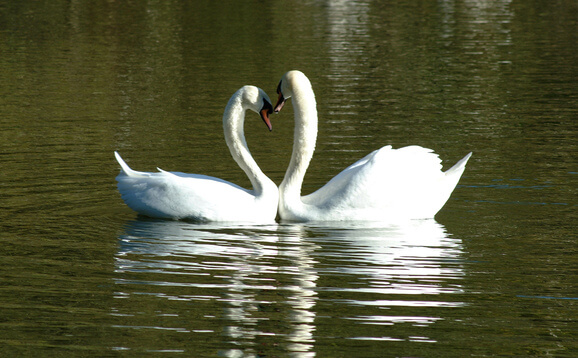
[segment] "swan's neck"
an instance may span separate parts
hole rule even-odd
[[[251,182],[255,196],[261,196],[266,186],[266,182],[270,181],[268,177],[263,173],[253,158],[248,148],[244,134],[244,127],[245,113],[246,109],[242,106],[241,94],[239,93],[231,98],[225,110],[223,118],[223,123],[225,139],[232,156],[239,166],[246,174]]]
[[[280,190],[282,205],[290,206],[296,209],[302,205],[301,198],[301,189],[305,174],[313,155],[315,148],[318,122],[316,104],[314,93],[308,80],[307,83],[295,83],[291,100],[293,104],[295,124],[293,150],[291,160],[283,181],[280,186]]]

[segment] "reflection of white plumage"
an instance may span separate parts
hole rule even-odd
[[[405,219],[433,218],[446,202],[460,179],[471,152],[446,172],[442,172],[441,160],[432,150],[417,146],[411,146],[397,149],[387,146],[373,152],[347,168],[314,193],[301,197],[301,188],[304,176],[314,152],[317,134],[317,114],[315,97],[309,79],[300,71],[290,71],[282,77],[277,91],[280,96],[274,111],[279,112],[287,98],[292,98],[295,118],[295,129],[293,151],[289,166],[280,187],[279,214],[282,220],[297,221],[309,221],[313,220],[328,221],[360,220],[369,221],[395,221]]]
[[[122,198],[129,207],[140,214],[157,218],[186,219],[198,221],[222,221],[264,223],[274,222],[277,210],[278,198],[278,188],[261,170],[251,155],[246,143],[243,127],[246,109],[260,113],[262,118],[271,130],[269,115],[272,111],[271,101],[263,90],[253,86],[244,86],[233,95],[226,106],[223,118],[223,124],[226,142],[234,159],[247,175],[252,183],[253,189],[249,190],[221,179],[203,175],[164,171],[159,169],[158,173],[146,173],[132,170],[115,151],[115,157],[123,169],[116,178]]]

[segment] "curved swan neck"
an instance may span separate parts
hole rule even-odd
[[[239,166],[246,174],[251,182],[254,192],[256,196],[262,194],[265,186],[264,182],[269,180],[261,170],[253,158],[248,148],[244,134],[244,124],[246,108],[243,103],[242,97],[242,89],[234,94],[229,101],[224,112],[223,119],[223,124],[225,140],[232,156]]]
[[[309,80],[303,75],[292,79],[289,85],[292,89],[291,99],[293,104],[295,125],[293,149],[291,160],[280,189],[285,202],[292,201],[296,201],[300,202],[301,188],[305,174],[314,153],[316,142],[318,121],[315,96]]]

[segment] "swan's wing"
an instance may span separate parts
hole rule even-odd
[[[371,153],[347,168],[317,191],[303,198],[304,203],[343,212],[365,210],[369,212],[388,212],[395,211],[406,216],[424,217],[424,212],[429,213],[439,206],[433,214],[425,216],[433,216],[445,202],[440,196],[445,179],[440,158],[430,149],[417,146],[411,146],[393,150],[391,146],[386,146]]]
[[[369,154],[348,167],[334,177],[322,187],[316,191],[306,196],[302,197],[303,202],[307,204],[318,205],[322,203],[326,206],[330,204],[331,199],[335,199],[343,196],[343,193],[347,192],[352,186],[352,182],[360,172],[362,172],[365,166],[376,156],[379,151],[384,151],[391,150],[392,146],[386,146]]]
[[[123,200],[130,208],[143,215],[160,218],[187,219],[202,221],[241,221],[245,220],[243,213],[254,213],[255,197],[252,191],[218,178],[203,175],[174,172],[168,172],[161,170],[157,173],[141,172],[132,170],[116,152],[122,172],[116,177],[118,189],[121,194]]]

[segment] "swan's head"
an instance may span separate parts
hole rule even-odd
[[[306,83],[310,85],[309,81],[305,75],[300,71],[296,70],[292,70],[284,74],[279,83],[277,88],[278,100],[274,108],[275,113],[277,113],[281,110],[285,103],[287,99],[291,98],[294,94],[294,88],[297,83]]]
[[[273,107],[270,99],[268,95],[261,89],[257,87],[253,86],[244,86],[242,89],[242,100],[247,108],[257,113],[259,113],[262,119],[267,126],[270,131],[272,130],[272,127],[269,116],[273,111]]]

